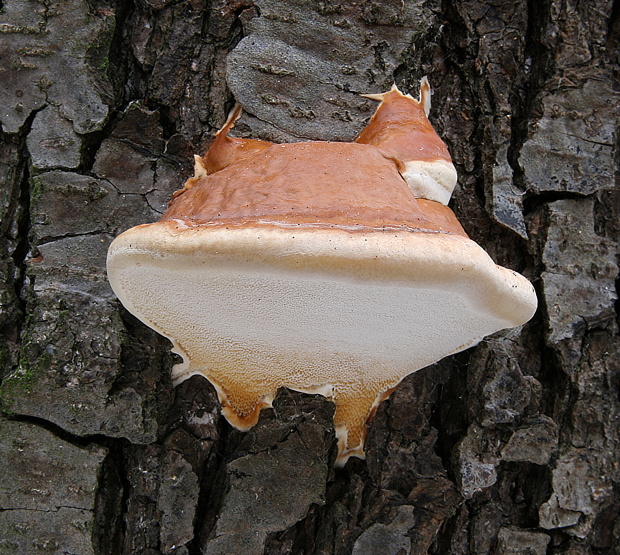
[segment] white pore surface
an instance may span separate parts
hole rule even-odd
[[[408,184],[415,197],[439,202],[447,206],[457,181],[457,173],[452,163],[446,161],[438,160],[436,161],[410,161],[405,164],[405,170],[402,174],[402,176]]]
[[[206,373],[216,378],[219,372],[248,372],[259,380],[302,390],[328,384],[348,384],[362,388],[378,382],[397,382],[407,374],[478,342],[481,338],[511,324],[473,308],[465,293],[429,286],[421,288],[402,282],[364,281],[342,276],[331,277],[310,271],[285,271],[261,265],[212,259],[189,269],[166,264],[128,265],[114,270],[115,290],[127,308],[145,322],[173,340],[177,351],[185,358],[185,364],[177,366],[175,378],[179,381],[197,372]]]

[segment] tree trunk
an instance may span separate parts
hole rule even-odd
[[[620,192],[617,187],[620,3],[609,0],[403,0],[318,1],[226,0],[1,0],[0,5],[0,331],[0,553],[159,554],[403,554],[620,553],[620,352],[617,297]],[[367,460],[351,459],[344,469],[334,469],[333,405],[323,398],[284,390],[251,431],[238,433],[222,419],[214,389],[198,376],[172,388],[170,344],[128,314],[112,294],[105,275],[106,250],[112,239],[128,227],[157,220],[171,195],[192,173],[193,153],[203,153],[236,99],[246,110],[234,134],[286,143],[308,139],[351,141],[376,107],[357,93],[386,91],[393,82],[415,96],[425,74],[434,90],[431,120],[450,151],[460,176],[451,205],[467,231],[498,263],[526,275],[536,286],[540,306],[535,318],[522,328],[487,337],[480,345],[409,376],[378,410],[366,440]]]

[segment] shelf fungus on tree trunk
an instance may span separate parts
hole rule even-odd
[[[160,222],[133,227],[116,238],[108,252],[108,275],[114,291],[126,308],[146,324],[170,339],[183,361],[172,369],[175,384],[199,373],[215,386],[227,421],[243,431],[256,424],[261,408],[269,407],[280,387],[324,395],[335,403],[335,429],[339,445],[338,464],[343,465],[350,456],[362,457],[366,425],[378,406],[406,375],[478,343],[487,334],[526,323],[536,310],[536,296],[530,283],[518,273],[495,265],[482,248],[469,239],[447,204],[457,178],[448,151],[426,117],[430,104],[430,85],[423,79],[418,100],[395,89],[370,97],[382,101],[368,126],[352,144],[316,141],[284,144],[228,137],[241,108],[235,109],[203,158],[196,156],[196,173],[174,196]]]

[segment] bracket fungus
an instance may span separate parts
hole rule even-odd
[[[261,408],[269,407],[280,387],[324,395],[335,403],[334,423],[339,449],[337,464],[343,465],[350,456],[364,457],[363,447],[367,424],[378,406],[404,377],[447,356],[476,344],[486,335],[527,322],[538,305],[532,284],[516,272],[497,266],[479,245],[469,239],[447,204],[457,177],[446,147],[429,123],[430,87],[423,78],[417,100],[395,88],[381,95],[368,95],[381,103],[370,122],[353,143],[315,141],[285,144],[229,137],[229,132],[242,110],[235,108],[203,158],[196,155],[194,176],[173,197],[160,222],[133,227],[115,239],[108,252],[108,274],[112,288],[125,307],[143,322],[170,339],[182,362],[172,368],[175,384],[199,373],[214,385],[228,422],[245,431],[257,422]]]

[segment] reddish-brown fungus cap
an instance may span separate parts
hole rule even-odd
[[[229,164],[207,175],[202,165],[190,185],[178,194],[160,221],[130,229],[113,241],[108,254],[108,272],[112,287],[127,309],[170,340],[183,361],[172,369],[176,384],[197,373],[207,378],[217,390],[226,418],[239,429],[250,428],[281,387],[325,395],[336,403],[335,428],[339,443],[339,465],[353,455],[363,457],[364,427],[378,405],[406,375],[480,341],[486,334],[525,323],[536,309],[536,298],[530,283],[518,274],[495,265],[485,252],[467,237],[451,211],[439,202],[416,198],[399,172],[399,162],[371,144],[314,142],[267,146],[238,158],[237,145],[220,139],[217,158]]]
[[[357,137],[355,142],[373,145],[387,156],[397,161],[400,172],[409,185],[415,197],[438,201],[447,205],[457,180],[456,172],[445,144],[436,133],[427,117],[430,106],[430,87],[426,78],[422,80],[419,101],[408,95],[403,95],[395,85],[386,93],[366,96],[381,102],[369,124]]]
[[[174,199],[161,221],[178,220],[190,226],[228,225],[337,227],[350,230],[377,229],[405,229],[449,232],[464,235],[464,231],[450,209],[438,203],[420,204],[398,172],[397,164],[371,145],[348,143],[307,142],[290,144],[274,145],[262,151],[255,152],[242,163],[236,163],[209,176]]]

